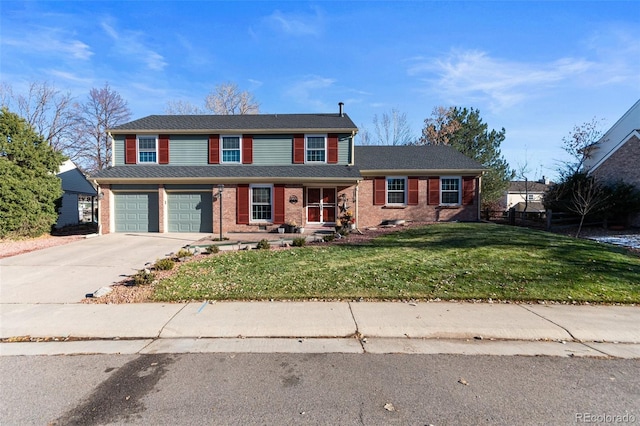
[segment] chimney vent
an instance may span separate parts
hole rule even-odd
[[[344,112],[343,110],[344,104],[343,102],[339,102],[339,113],[340,117],[344,117]]]

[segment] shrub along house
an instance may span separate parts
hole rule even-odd
[[[101,232],[222,232],[245,232],[274,231],[283,224],[294,224],[310,229],[335,226],[348,212],[359,227],[375,226],[386,220],[446,221],[451,220],[475,221],[479,219],[481,165],[448,146],[355,146],[356,127],[340,105],[339,113],[330,114],[185,115],[150,116],[110,129],[113,146],[112,166],[91,176],[99,186]]]

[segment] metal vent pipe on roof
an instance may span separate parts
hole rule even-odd
[[[339,113],[340,117],[344,117],[344,112],[343,110],[344,104],[343,102],[339,102]]]

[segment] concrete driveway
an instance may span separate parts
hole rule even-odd
[[[88,293],[117,282],[143,268],[146,262],[154,262],[207,235],[198,233],[144,234],[114,233],[6,258],[0,260],[0,304],[19,303],[77,303]]]

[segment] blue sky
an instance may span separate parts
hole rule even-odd
[[[333,1],[233,2],[199,1],[190,2],[0,1],[0,79],[20,92],[32,81],[46,81],[82,100],[92,87],[102,87],[106,81],[128,102],[134,118],[163,113],[168,100],[184,100],[200,105],[216,84],[231,81],[254,93],[263,113],[337,112],[337,102],[345,102],[345,110],[357,125],[373,131],[372,117],[395,109],[406,114],[413,133],[417,136],[436,105],[476,107],[490,128],[507,130],[502,152],[513,169],[528,163],[531,178],[555,175],[559,160],[564,158],[560,140],[576,125],[597,118],[603,120],[602,130],[606,130],[640,98],[640,1],[517,1],[501,2],[421,1]]]

